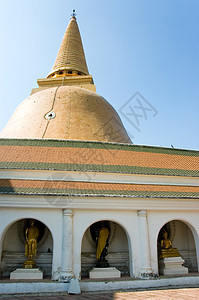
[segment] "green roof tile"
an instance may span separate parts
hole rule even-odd
[[[17,146],[24,146],[47,147],[67,147],[88,148],[101,149],[124,150],[140,152],[161,153],[177,155],[181,155],[194,156],[199,157],[199,151],[182,149],[171,148],[152,146],[147,146],[126,144],[99,142],[76,141],[70,140],[61,140],[39,139],[10,139],[0,138],[0,146],[8,145]]]
[[[75,164],[53,163],[42,163],[36,162],[38,163],[30,162],[0,162],[0,169],[15,169],[38,170],[48,170],[71,171],[94,172],[118,173],[135,174],[158,175],[178,176],[197,177],[199,176],[199,170],[188,170],[174,169],[156,168],[152,168],[132,166],[111,165],[107,165],[83,164],[85,165],[79,164]]]
[[[91,190],[85,189],[87,190],[79,189],[53,189],[25,188],[1,187],[0,190],[0,194],[24,195],[33,194],[31,195],[65,196],[99,196],[104,197],[102,196],[119,197],[130,197],[153,198],[190,198],[199,199],[199,194],[197,193],[181,192],[169,192],[147,191],[137,191],[103,190]]]

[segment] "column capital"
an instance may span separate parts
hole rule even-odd
[[[140,217],[145,217],[145,219],[147,215],[147,211],[145,210],[139,210],[138,212],[137,210],[137,215]]]
[[[72,217],[74,214],[73,210],[69,209],[63,209],[63,216],[68,216]]]

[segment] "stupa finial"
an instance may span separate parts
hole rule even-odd
[[[72,17],[76,18],[76,14],[77,15],[75,11],[75,9],[73,9],[73,11],[71,15]]]

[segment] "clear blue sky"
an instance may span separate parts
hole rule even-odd
[[[199,150],[199,38],[199,0],[130,0],[110,1],[76,0],[71,1],[61,0],[52,1],[46,0],[36,0],[32,1],[22,0],[12,1],[0,1],[0,26],[1,30],[0,65],[0,81],[1,85],[0,94],[1,103],[0,116],[0,130],[4,127],[16,107],[29,95],[32,88],[37,86],[36,79],[45,77],[51,69],[57,54],[64,33],[68,24],[72,10],[76,9],[78,23],[82,38],[88,66],[90,73],[94,78],[98,93],[107,99],[118,111],[124,106],[124,114],[128,113],[129,105],[137,114],[137,120],[130,113],[127,120],[124,115],[120,115],[125,126],[135,144],[161,146]],[[126,103],[137,91],[149,102],[141,102],[145,107],[150,104],[154,110],[147,110],[142,114],[135,97]],[[139,124],[139,131],[134,127]],[[155,117],[153,111],[157,111]]]

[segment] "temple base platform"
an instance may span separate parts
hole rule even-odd
[[[121,276],[121,272],[117,269],[114,267],[108,267],[106,268],[93,268],[89,273],[89,278],[97,279],[110,278],[120,278]]]
[[[10,273],[10,279],[43,279],[43,272],[38,268],[28,269],[20,268],[22,269],[17,269],[14,271]]]

